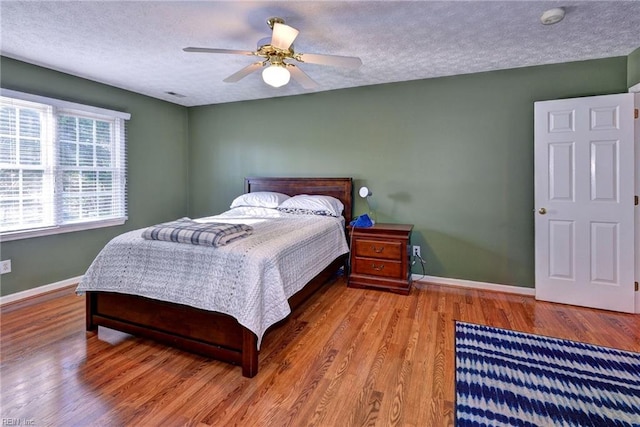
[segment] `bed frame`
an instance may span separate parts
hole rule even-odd
[[[182,349],[218,360],[241,365],[243,377],[254,377],[258,371],[258,353],[256,335],[241,325],[232,317],[225,314],[194,308],[189,306],[161,301],[138,296],[108,292],[86,292],[86,331],[96,331],[99,325],[165,343]],[[245,179],[245,192],[268,191],[275,191],[290,195],[305,194],[321,194],[333,196],[341,200],[345,207],[344,213],[347,224],[352,219],[352,178],[265,178],[253,177]],[[348,255],[343,255],[335,260],[301,290],[288,300],[292,310],[300,305],[323,285],[346,261]]]

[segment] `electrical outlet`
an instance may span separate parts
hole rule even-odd
[[[413,248],[413,253],[412,251],[413,256],[421,257],[421,250],[420,246],[416,245],[414,245]]]
[[[11,271],[11,260],[5,260],[0,262],[0,274],[4,274],[12,272]]]

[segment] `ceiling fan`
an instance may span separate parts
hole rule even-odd
[[[333,55],[296,53],[293,49],[293,42],[300,31],[285,24],[283,19],[278,17],[268,18],[267,23],[272,30],[272,36],[270,41],[259,46],[256,51],[250,51],[195,47],[187,47],[182,50],[188,52],[234,54],[241,55],[256,56],[264,58],[245,67],[223,80],[225,82],[234,83],[254,72],[265,67],[262,73],[263,80],[268,84],[274,87],[280,87],[287,84],[291,77],[306,89],[314,89],[319,85],[295,64],[287,62],[293,60],[302,63],[306,63],[350,68],[354,69],[359,67],[362,63],[361,58]]]

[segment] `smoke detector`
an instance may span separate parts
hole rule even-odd
[[[565,10],[562,8],[554,8],[548,10],[543,13],[540,19],[542,24],[547,25],[551,25],[560,22],[564,18],[565,14]]]

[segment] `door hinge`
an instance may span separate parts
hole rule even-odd
[[[635,285],[635,291],[638,292],[639,290],[639,284],[636,280]]]
[[[634,118],[637,119],[639,118],[639,109],[637,108],[635,109],[634,110]]]
[[[636,196],[634,196],[634,204],[637,206],[639,203],[639,198],[636,194]]]

